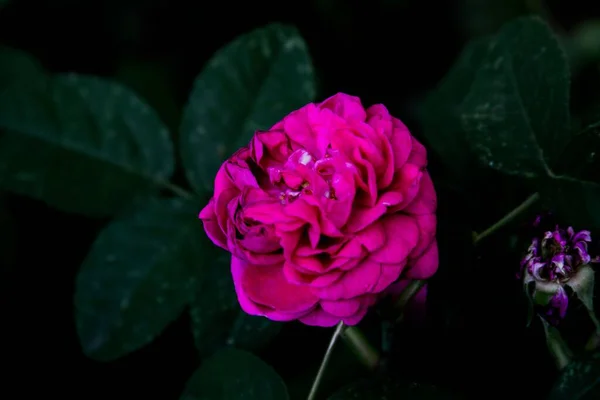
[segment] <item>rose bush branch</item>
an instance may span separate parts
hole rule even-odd
[[[513,220],[532,205],[539,200],[539,193],[536,192],[530,196],[522,203],[512,210],[491,226],[482,232],[478,234],[474,233],[473,241],[475,245],[504,226],[509,223]]]
[[[314,400],[330,359],[333,353],[333,350],[338,339],[345,328],[344,322],[339,322],[333,334],[318,371],[308,396],[307,400]]]

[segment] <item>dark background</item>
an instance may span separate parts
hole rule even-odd
[[[295,24],[308,44],[320,80],[319,100],[340,91],[360,96],[364,104],[383,103],[419,137],[419,102],[444,76],[468,39],[493,33],[507,20],[520,14],[541,13],[561,35],[578,41],[581,23],[600,16],[587,2],[494,0],[424,1],[420,0],[320,1],[191,2],[158,0],[42,1],[14,0],[0,10],[0,43],[30,52],[51,72],[79,72],[109,77],[125,83],[149,102],[175,133],[194,78],[216,50],[240,34],[273,21]],[[448,183],[434,153],[430,153],[431,169],[439,196],[440,270],[430,287],[430,318],[423,327],[403,327],[395,336],[390,368],[410,380],[433,384],[480,398],[508,393],[534,399],[543,397],[556,375],[552,360],[547,354],[540,325],[525,329],[525,312],[514,275],[518,266],[518,254],[527,243],[516,228],[511,234],[501,234],[474,250],[469,245],[472,230],[481,231],[533,192],[525,185],[484,170],[474,182]],[[1,216],[0,275],[0,359],[4,370],[0,384],[0,399],[46,396],[86,399],[122,397],[176,399],[199,361],[195,353],[187,317],[182,317],[154,343],[114,363],[101,363],[87,359],[79,348],[73,322],[74,277],[93,240],[107,221],[83,218],[58,212],[37,201],[0,192],[5,211]],[[321,359],[331,331],[290,323],[262,355],[287,381],[293,397],[302,399]],[[600,88],[598,66],[593,56],[575,58],[573,108],[585,109]],[[324,389],[324,394],[366,372],[341,348]],[[372,315],[360,325],[378,341],[379,320]],[[533,213],[516,224],[526,227]],[[174,180],[185,187],[181,171]]]

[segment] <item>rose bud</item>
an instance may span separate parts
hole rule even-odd
[[[564,286],[570,287],[589,311],[593,314],[593,303],[594,271],[589,264],[599,262],[598,258],[592,258],[588,252],[588,245],[591,241],[590,231],[584,230],[577,232],[570,226],[565,230],[557,226],[552,230],[546,231],[543,236],[534,238],[521,262],[521,271],[518,277],[523,279],[524,288],[534,304],[542,307],[541,315],[550,323],[555,325],[565,317],[569,302],[569,296]],[[539,226],[539,217],[534,224]]]
[[[356,325],[387,288],[399,279],[426,279],[436,272],[438,264],[436,233],[436,193],[427,169],[426,150],[410,133],[404,124],[392,116],[382,104],[364,109],[359,98],[340,93],[318,104],[311,103],[290,114],[267,131],[257,131],[249,144],[238,151],[222,165],[215,179],[214,196],[200,213],[206,232],[215,244],[232,253],[231,268],[236,292],[242,309],[249,314],[263,316],[276,321],[298,320],[309,325],[332,326],[342,321],[348,325]]]

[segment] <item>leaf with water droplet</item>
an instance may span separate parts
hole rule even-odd
[[[570,139],[569,82],[570,77],[567,60],[557,38],[545,22],[540,17],[522,17],[507,23],[494,38],[489,41],[486,60],[477,71],[469,93],[461,106],[463,126],[466,132],[468,142],[484,164],[508,174],[531,177],[545,176],[557,160],[558,156]]]
[[[215,258],[206,274],[206,278],[195,287],[192,292],[192,300],[190,304],[190,313],[192,321],[192,328],[196,346],[201,356],[206,356],[224,346],[231,346],[250,351],[256,351],[262,349],[279,333],[283,324],[263,317],[249,315],[241,310],[235,291],[230,270],[230,263],[231,255],[224,255]]]
[[[191,376],[180,399],[185,400],[288,400],[289,396],[285,384],[273,368],[255,356],[242,350],[232,349],[225,349],[218,352],[203,362],[199,369]]]
[[[314,100],[316,89],[313,67],[307,47],[299,33],[294,27],[278,24],[271,24],[240,36],[216,52],[196,79],[187,105],[183,114],[180,135],[180,148],[183,165],[190,185],[199,193],[212,191],[214,177],[221,163],[240,147],[247,145],[255,130],[267,130],[287,114]]]
[[[27,55],[14,51],[0,53],[0,60],[7,63],[0,69],[0,109],[0,128],[3,132],[0,136],[0,187],[14,192],[41,200],[61,210],[95,216],[106,216],[116,212],[138,194],[154,189],[170,177],[174,169],[174,149],[166,129],[156,114],[131,91],[121,85],[102,78],[75,74],[61,75],[49,75],[33,61],[26,63]]]
[[[116,359],[145,345],[162,332],[166,326],[180,315],[188,301],[188,294],[191,287],[202,274],[201,265],[205,261],[203,244],[208,245],[201,223],[197,219],[198,208],[196,204],[180,199],[149,198],[138,202],[107,225],[97,238],[83,264],[76,280],[75,307],[76,325],[80,343],[85,354],[92,358],[104,361]]]

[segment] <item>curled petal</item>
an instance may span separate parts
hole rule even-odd
[[[231,266],[235,289],[241,306],[247,314],[266,316],[271,319],[281,321],[296,319],[312,310],[318,302],[318,298],[314,296],[308,287],[288,283],[283,274],[282,266],[256,266],[248,264],[233,256]]]

